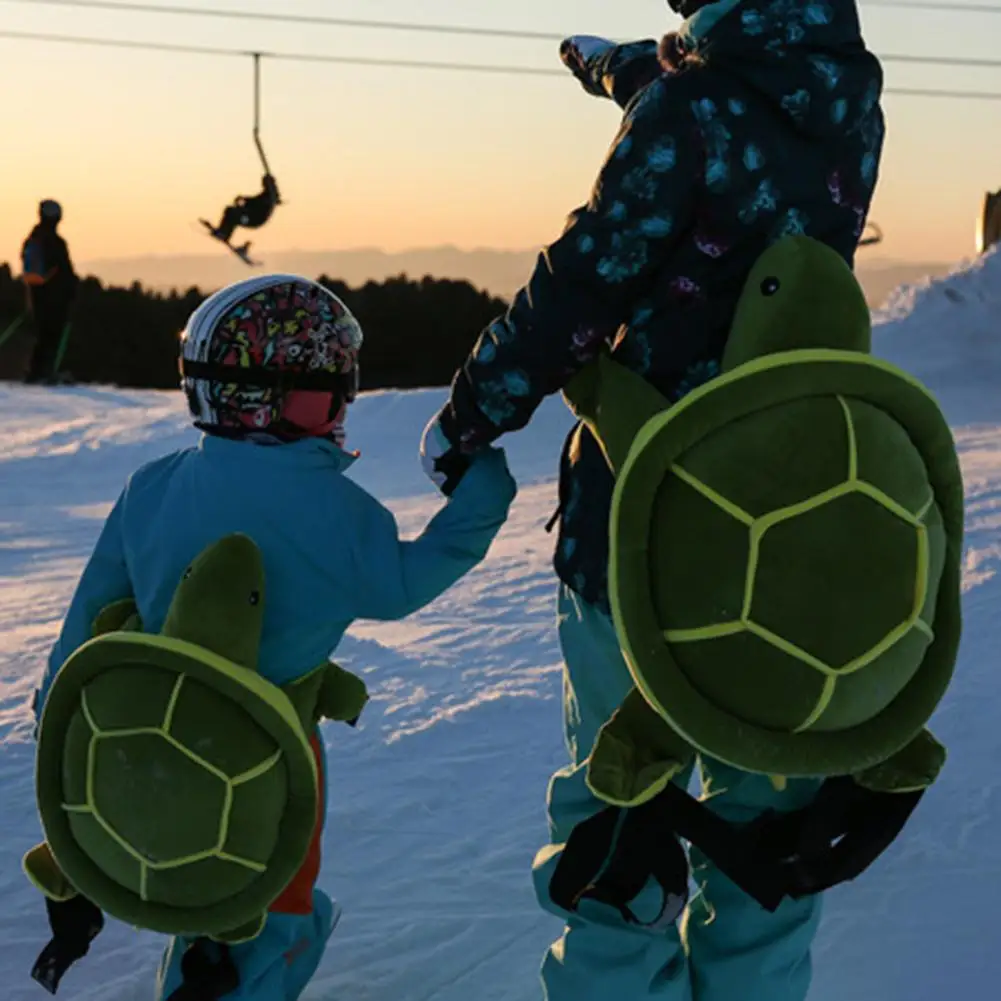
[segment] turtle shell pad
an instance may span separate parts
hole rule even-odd
[[[651,580],[658,616],[679,665],[703,694],[736,717],[784,731],[839,730],[865,721],[893,701],[915,674],[932,637],[932,623],[945,549],[944,531],[922,458],[898,424],[871,404],[839,397],[812,397],[759,411],[714,432],[674,463],[656,497],[650,551]],[[692,567],[709,561],[718,573],[692,574]],[[678,524],[690,528],[679,537]],[[884,462],[892,448],[893,463]]]
[[[303,862],[315,823],[318,798],[316,767],[308,739],[288,698],[259,675],[184,641],[156,635],[113,633],[84,644],[62,667],[48,696],[39,733],[36,793],[46,837],[58,864],[73,885],[110,915],[137,926],[172,934],[218,935],[254,921],[281,892]]]
[[[900,750],[921,731],[949,681],[958,641],[958,572],[962,522],[961,479],[957,508],[949,430],[929,395],[884,364],[857,353],[795,351],[735,370],[653,420],[640,433],[616,484],[612,521],[611,598],[616,622],[633,678],[647,700],[695,748],[745,770],[790,775],[845,774],[870,767]]]

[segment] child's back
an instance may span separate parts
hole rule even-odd
[[[184,338],[182,370],[189,407],[204,435],[198,446],[155,460],[132,475],[109,516],[78,586],[38,692],[40,782],[60,792],[42,812],[45,828],[63,833],[28,854],[27,871],[47,895],[55,937],[35,975],[53,990],[66,964],[51,964],[62,925],[68,963],[80,957],[75,937],[85,940],[100,931],[99,911],[160,914],[190,896],[180,872],[161,899],[148,897],[144,875],[136,891],[130,874],[137,860],[143,873],[164,869],[159,840],[164,802],[180,804],[168,822],[178,828],[170,842],[186,843],[214,817],[188,815],[189,765],[174,773],[159,747],[169,729],[152,731],[120,687],[138,684],[136,669],[174,670],[171,708],[197,696],[199,684],[221,673],[220,692],[237,690],[236,703],[251,704],[250,718],[274,720],[274,706],[304,714],[290,693],[310,686],[354,619],[401,619],[435,599],[483,559],[506,517],[516,490],[502,451],[492,449],[476,457],[447,502],[415,541],[401,541],[393,514],[344,474],[355,458],[343,450],[345,410],[357,393],[361,329],[346,307],[321,285],[283,274],[239,283],[211,296],[190,319]],[[185,983],[195,990],[198,973],[182,974],[182,963],[205,963],[207,997],[260,1001],[294,1001],[315,971],[339,910],[316,886],[326,787],[323,750],[314,722],[322,715],[348,720],[351,716],[322,711],[324,680],[300,722],[279,722],[277,732],[303,725],[298,753],[293,745],[230,782],[240,784],[304,753],[311,791],[302,833],[311,837],[306,855],[292,856],[292,881],[270,862],[249,863],[285,889],[260,901],[271,901],[265,925],[247,941],[237,936],[220,952],[212,931],[192,929],[187,916],[162,965],[158,997],[168,998]],[[151,814],[132,821],[131,841],[111,830],[114,858],[65,819],[63,764],[75,768],[65,716],[68,693],[78,692],[84,719],[96,735],[102,695],[115,704],[116,724],[148,741],[105,761],[87,780],[86,803],[71,808],[80,815],[140,782]],[[98,615],[121,602],[133,602],[145,635],[166,632],[164,640],[132,643],[121,633],[103,648],[115,663],[80,668],[78,656],[55,681],[60,668],[91,638]],[[228,846],[235,840],[258,839],[269,818],[294,809],[292,786],[277,785],[237,827],[224,820],[220,859],[231,865]],[[241,744],[241,724],[224,732],[211,697],[185,725],[185,740],[197,748]],[[208,635],[228,635],[231,649],[254,650],[254,664],[245,664],[210,645],[208,675],[190,664],[191,632]],[[97,865],[97,900],[81,903],[66,866],[90,881]],[[152,646],[151,658],[130,668],[129,657]],[[183,607],[187,632],[167,631]],[[218,902],[234,911],[232,891],[223,889]],[[166,868],[201,863],[190,854]],[[271,686],[239,679],[258,672]],[[194,896],[216,893],[206,881]],[[259,613],[247,616],[244,593]],[[41,715],[49,700],[55,712]]]
[[[52,656],[53,671],[89,637],[91,624],[99,611],[113,601],[133,596],[146,630],[159,631],[181,574],[200,550],[234,531],[248,535],[261,548],[265,570],[265,615],[260,657],[261,674],[278,685],[299,676],[329,657],[353,619],[400,619],[427,604],[475,566],[484,556],[505,519],[514,491],[503,457],[496,451],[473,465],[454,496],[414,542],[401,542],[391,513],[343,473],[355,460],[331,442],[317,437],[276,447],[206,435],[197,447],[170,455],[141,468],[131,479],[106,526]]]

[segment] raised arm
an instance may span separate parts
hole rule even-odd
[[[493,322],[482,334],[454,380],[450,398],[436,423],[445,441],[459,453],[470,453],[505,433],[525,426],[544,397],[561,390],[580,368],[595,357],[601,347],[628,320],[633,303],[655,280],[664,260],[690,225],[693,212],[691,195],[700,161],[692,136],[695,126],[688,100],[675,94],[684,80],[663,78],[645,89],[627,113],[587,203],[572,215],[562,236],[540,254],[530,282],[515,297],[506,315]]]
[[[503,451],[491,448],[478,455],[448,503],[432,519],[414,541],[401,541],[394,516],[373,498],[358,491],[360,510],[353,535],[354,571],[352,578],[351,612],[354,619],[393,620],[404,618],[436,599],[483,560],[506,518],[516,491]]]
[[[563,61],[574,74],[589,94],[613,99],[623,110],[647,86],[665,72],[658,56],[658,44],[652,40],[618,44],[593,36],[579,35],[567,38],[561,45],[560,54]]]

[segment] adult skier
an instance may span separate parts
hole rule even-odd
[[[450,399],[426,429],[421,450],[427,473],[447,496],[462,479],[471,457],[503,434],[526,427],[543,398],[559,391],[603,350],[674,402],[717,375],[736,304],[752,266],[767,247],[789,234],[805,234],[826,243],[852,265],[877,180],[884,135],[881,66],[862,41],[856,0],[667,0],[685,20],[679,31],[662,39],[620,45],[584,35],[566,40],[560,54],[588,93],[615,100],[625,115],[587,202],[572,213],[563,234],[540,254],[534,272],[507,311],[483,332],[452,384]],[[565,663],[564,727],[571,762],[553,777],[549,794],[550,844],[538,853],[534,869],[541,906],[563,918],[567,928],[545,957],[541,976],[548,1001],[620,998],[624,1001],[804,1001],[811,980],[810,949],[820,919],[820,896],[787,901],[770,914],[699,855],[694,860],[714,921],[687,920],[683,931],[628,922],[611,907],[587,900],[573,914],[553,903],[549,883],[571,830],[604,807],[586,786],[586,768],[599,728],[623,701],[633,684],[611,619],[608,588],[609,520],[614,478],[595,437],[579,424],[568,439],[560,462],[559,534],[554,564],[559,577],[558,622]],[[795,810],[813,799],[819,783],[809,778],[776,783],[702,756],[701,774],[713,810],[726,821],[746,822],[769,810]]]
[[[24,242],[22,249],[23,279],[26,290],[26,308],[33,321],[36,340],[26,381],[32,383],[55,380],[54,368],[71,307],[79,282],[71,261],[67,244],[57,230],[63,214],[61,205],[56,201],[47,198],[39,204],[39,220]]]

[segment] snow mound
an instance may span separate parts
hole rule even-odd
[[[939,396],[945,411],[954,424],[997,420],[1001,413],[995,388],[1001,385],[1001,247],[958,267],[950,275],[899,288],[882,308],[874,313],[873,352],[917,376]],[[984,392],[970,393],[973,386]]]

